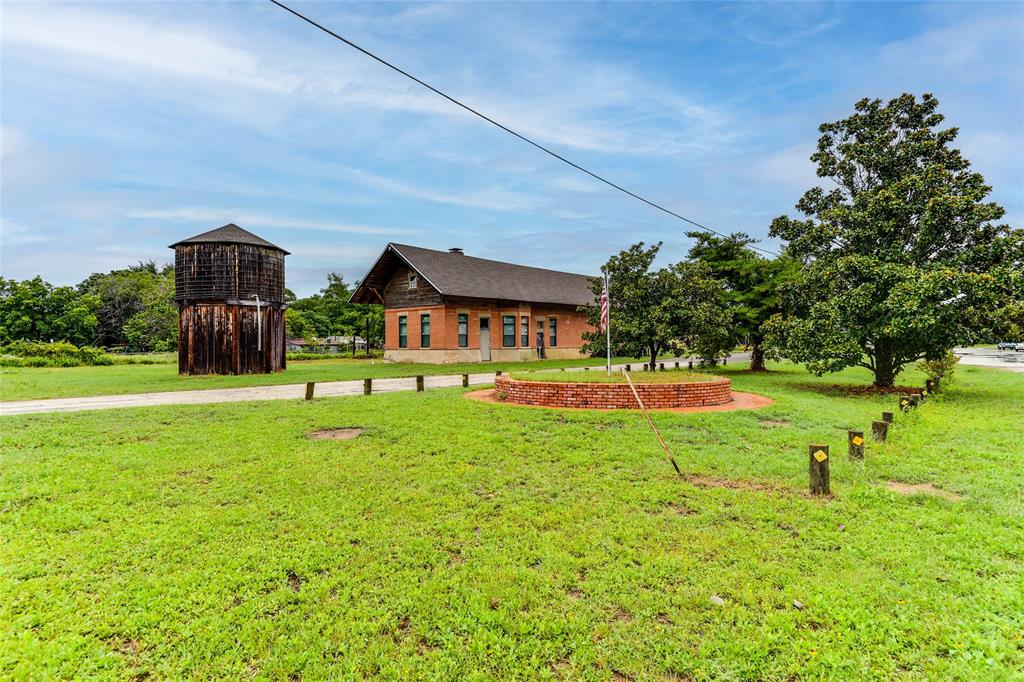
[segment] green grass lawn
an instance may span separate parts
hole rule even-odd
[[[286,371],[272,374],[227,376],[219,375],[195,376],[179,376],[176,364],[92,366],[65,368],[0,368],[0,400],[4,401],[203,389],[299,383],[310,381],[324,382],[356,379],[481,372],[506,371],[514,369],[553,368],[601,364],[602,360],[592,358],[530,362],[499,362],[439,365],[435,364],[391,363],[376,360],[336,358],[327,360],[289,361]]]
[[[1011,373],[961,366],[958,382],[910,415],[898,415],[887,444],[869,442],[864,463],[845,457],[846,428],[867,429],[896,399],[856,396],[832,385],[870,380],[861,370],[818,380],[789,365],[764,376],[730,366],[718,371],[731,377],[736,389],[769,395],[776,404],[758,411],[652,415],[690,481],[676,477],[640,414],[549,410],[469,401],[456,388],[349,398],[169,407],[3,418],[0,441],[0,678],[492,679],[697,680],[828,679],[1022,679],[1024,659],[1024,379]],[[830,443],[833,498],[807,496],[807,443]],[[961,501],[895,494],[883,486],[888,481],[927,482],[964,496]],[[327,427],[362,427],[364,435],[349,441],[310,441],[306,432]]]
[[[609,375],[606,371],[575,372],[568,374],[562,371],[545,371],[510,371],[510,377],[520,380],[543,382],[621,383],[626,383],[626,379],[621,371],[614,371]],[[683,370],[668,370],[655,372],[637,371],[630,371],[630,377],[634,383],[673,383],[711,381],[717,377],[713,373],[694,372]]]

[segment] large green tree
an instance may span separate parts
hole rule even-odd
[[[751,370],[765,371],[764,333],[761,326],[772,316],[782,312],[779,290],[782,283],[795,279],[798,268],[798,262],[785,256],[772,259],[766,258],[749,247],[758,242],[743,232],[720,236],[705,232],[693,231],[686,234],[695,241],[688,254],[691,261],[704,262],[713,278],[723,281],[726,288],[724,296],[732,317],[732,344],[742,339],[749,341],[751,350]]]
[[[771,340],[789,356],[819,374],[859,365],[872,370],[876,386],[889,387],[906,364],[922,358],[937,358],[956,345],[975,343],[988,325],[986,319],[1007,302],[1011,272],[1021,267],[1024,244],[1020,231],[995,223],[1005,215],[1001,207],[987,199],[991,190],[980,173],[973,171],[968,160],[952,145],[958,133],[957,128],[943,128],[936,98],[927,93],[920,99],[908,93],[889,101],[862,99],[850,117],[821,125],[817,151],[811,156],[819,177],[831,180],[831,189],[816,187],[808,190],[796,205],[804,218],[777,217],[772,223],[771,234],[788,242],[787,253],[803,263],[798,280],[783,289],[787,315],[773,318],[768,326]]]
[[[647,247],[642,241],[611,257],[602,269],[610,278],[611,345],[614,353],[637,357],[648,356],[653,365],[662,352],[686,349],[711,359],[729,346],[729,334],[722,334],[728,328],[729,318],[722,299],[723,283],[711,277],[707,266],[701,263],[684,262],[655,270],[654,263],[662,243]],[[596,331],[584,334],[584,350],[597,354],[605,351],[606,335]],[[595,305],[584,307],[589,323],[597,327],[601,310]],[[591,286],[596,298],[600,296],[603,285],[601,279],[594,279]]]
[[[127,344],[138,350],[166,349],[175,347],[177,342],[177,309],[174,303],[174,265],[159,266],[150,261],[110,272],[92,274],[77,287],[81,293],[91,295],[101,302],[97,314],[99,322],[98,341],[103,346]]]

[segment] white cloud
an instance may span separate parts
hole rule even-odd
[[[281,92],[293,91],[297,84],[283,74],[268,75],[257,56],[249,51],[229,45],[200,26],[183,24],[169,25],[154,19],[145,20],[90,8],[23,3],[6,3],[3,10],[4,21],[2,42],[78,55],[79,64],[95,59],[119,63],[133,68],[192,78],[210,79]]]
[[[536,202],[528,197],[499,187],[479,188],[468,188],[462,191],[448,192],[432,188],[422,183],[410,183],[376,174],[362,169],[353,168],[337,164],[328,164],[327,168],[344,178],[370,188],[384,192],[436,203],[447,204],[467,208],[477,208],[502,211],[516,211],[531,208]]]
[[[128,213],[126,217],[132,218],[179,221],[205,224],[234,222],[244,227],[248,226],[281,229],[311,230],[353,234],[378,235],[403,235],[416,234],[419,230],[412,229],[349,224],[343,222],[314,220],[270,215],[246,210],[210,208],[178,208],[172,209],[137,210]]]

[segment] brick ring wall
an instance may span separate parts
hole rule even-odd
[[[585,382],[575,383],[524,381],[501,375],[495,379],[495,392],[498,399],[514,403],[540,406],[603,409],[640,409],[629,386],[625,383],[595,383]],[[731,381],[726,378],[716,378],[712,380],[681,383],[634,383],[638,394],[646,407],[652,409],[721,405],[731,402]]]

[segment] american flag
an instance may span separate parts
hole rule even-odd
[[[609,320],[609,306],[608,281],[605,277],[604,286],[601,294],[600,303],[601,308],[600,315],[600,330],[602,333],[607,332]]]

